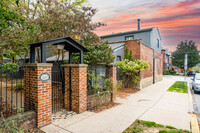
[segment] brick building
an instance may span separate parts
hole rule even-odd
[[[172,53],[167,49],[163,49],[161,50],[163,61],[162,62],[163,70],[167,69],[171,69],[172,65],[172,55],[171,57]]]
[[[114,54],[118,53],[117,52],[117,48],[114,46],[118,45],[118,50],[120,50],[119,48],[123,47],[124,48],[121,50],[125,51],[126,46],[130,52],[131,49],[132,50],[133,58],[136,59],[142,60],[147,62],[149,66],[149,68],[142,71],[141,70],[140,77],[140,84],[139,88],[143,88],[154,83],[159,81],[162,80],[162,55],[156,51],[155,51],[147,46],[141,43],[141,40],[128,40],[130,41],[125,41],[109,43],[109,45],[114,49],[112,50],[116,50]],[[116,61],[120,60],[117,57],[117,59]],[[118,57],[120,56],[116,56]]]

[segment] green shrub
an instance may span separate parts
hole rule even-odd
[[[105,89],[111,91],[112,91],[113,87],[113,82],[112,78],[106,78],[105,81]]]
[[[118,90],[123,89],[123,81],[119,81],[115,84],[114,89],[114,90]]]
[[[169,75],[170,73],[168,69],[164,69],[166,70],[163,70],[163,75]]]
[[[123,85],[126,86],[130,83],[128,82],[131,82],[137,84],[140,79],[139,76],[139,72],[145,69],[149,68],[149,67],[148,63],[141,60],[136,60],[136,59],[132,61],[127,60],[121,61],[119,61],[115,63],[120,71],[123,76],[124,74],[124,80]]]
[[[5,72],[11,73],[15,73],[19,71],[19,66],[15,63],[6,63],[2,65],[2,71]]]
[[[69,60],[64,60],[64,64],[69,64]]]
[[[173,69],[169,70],[169,72],[171,75],[175,75],[176,73],[177,72]]]
[[[23,86],[23,84],[19,83],[21,84],[17,84],[14,88],[15,91],[19,91],[24,89]]]

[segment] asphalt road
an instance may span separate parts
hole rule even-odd
[[[194,111],[197,115],[198,120],[200,123],[200,93],[198,94],[194,94],[194,90],[192,88],[192,81],[193,80],[189,79],[188,80],[190,84],[190,88],[192,93],[193,99],[193,105]]]

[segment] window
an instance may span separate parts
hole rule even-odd
[[[121,56],[117,56],[117,61],[121,61]]]
[[[125,36],[125,40],[134,40],[134,36],[133,35],[131,36]]]
[[[157,39],[157,48],[159,48],[159,39]]]

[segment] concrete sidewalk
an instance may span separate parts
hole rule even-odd
[[[89,112],[85,112],[81,114],[76,115],[68,119],[57,120],[57,121],[52,123],[52,124],[42,128],[42,130],[48,133],[70,133],[68,132],[79,133],[121,133],[131,124],[137,119],[148,120],[157,122],[161,124],[169,125],[174,126],[178,128],[190,130],[190,116],[188,113],[189,108],[188,105],[188,98],[187,94],[182,94],[170,92],[165,91],[176,81],[169,78],[164,79],[164,80],[155,84],[150,86],[143,89],[137,93],[131,95],[125,99],[117,98],[116,102],[121,104],[110,109],[97,113]]]

